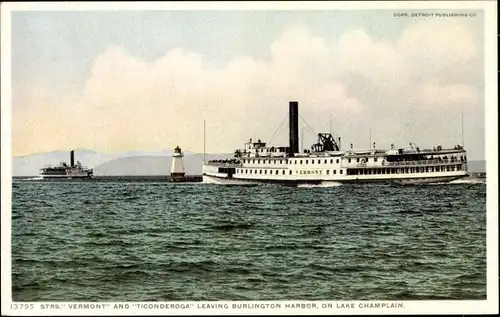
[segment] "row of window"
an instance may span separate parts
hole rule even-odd
[[[256,174],[273,175],[273,171],[274,171],[274,175],[284,175],[286,174],[286,170],[271,170],[263,169],[265,170],[258,169],[260,170],[254,169],[236,169],[236,173],[239,174]],[[295,174],[322,174],[324,170],[296,170]],[[332,174],[337,174],[337,170],[332,170]],[[330,174],[330,170],[326,170],[326,174],[328,175]],[[339,174],[343,174],[343,170],[339,170]],[[289,170],[289,175],[292,175],[292,170]]]
[[[459,171],[463,170],[462,169],[462,165],[453,165],[449,166],[414,167],[398,168],[385,168],[363,169],[347,169],[347,175],[361,175],[384,174],[395,174],[418,173],[441,172]]]
[[[267,174],[271,175],[273,174],[273,170],[260,170],[254,169],[256,170],[248,169],[236,169],[236,173],[239,174]],[[281,171],[281,174],[284,175],[286,174],[286,170],[275,170],[274,169],[275,175],[279,175]],[[289,174],[291,175],[292,174],[292,170],[289,170]]]
[[[384,174],[393,174],[416,173],[421,173],[453,171],[462,171],[462,165],[453,165],[451,166],[417,167],[395,168],[384,168],[362,169],[347,169],[347,175],[361,175]],[[247,174],[282,175],[286,175],[286,170],[250,169],[236,169],[236,174]],[[296,170],[295,174],[302,174],[300,175],[309,174],[323,174],[323,170]],[[337,170],[332,170],[331,173],[336,176]],[[325,170],[326,175],[330,175],[330,170]],[[292,170],[289,170],[287,174],[292,175]],[[343,174],[343,170],[339,170],[339,174]]]
[[[262,164],[303,164],[305,161],[305,164],[310,164],[308,159],[303,160],[303,159],[288,160],[276,159],[243,159],[243,163]],[[328,162],[333,165],[334,159],[311,159],[311,164],[322,164],[320,163],[328,164]],[[366,163],[370,162],[370,158],[366,157],[367,158],[355,158],[357,163],[363,162],[361,163]],[[373,162],[378,162],[378,157],[373,157]],[[348,158],[347,160],[349,164],[352,162],[352,158]],[[335,159],[335,160],[338,165],[340,159]]]
[[[319,174],[321,175],[323,171],[321,170],[300,170],[295,173],[300,174]],[[332,174],[337,174],[337,170],[332,170]],[[330,175],[330,170],[326,170],[326,174],[329,175]],[[339,170],[339,174],[343,174],[343,170]]]
[[[303,160],[303,159],[288,160],[266,159],[243,159],[243,163],[261,164],[305,164],[309,164],[309,160],[313,164],[328,164],[328,162],[333,165],[334,159],[310,159],[312,160],[307,159]],[[356,158],[357,163],[364,162],[366,163],[370,161],[369,158]],[[372,162],[377,162],[379,158],[374,157]],[[338,164],[340,160],[336,158],[334,162]],[[351,163],[352,159],[348,157],[348,163]]]
[[[292,160],[262,159],[243,159],[243,163],[260,164],[293,164],[292,161],[295,164],[303,164],[305,160],[305,164],[309,164],[309,160],[308,159],[304,160],[300,160],[296,159],[297,160]],[[328,159],[323,159],[325,160],[319,159],[311,159],[311,164],[328,164]],[[334,159],[330,159],[330,164],[334,164]],[[339,159],[335,160],[337,164],[339,163]]]
[[[358,163],[361,162],[367,163],[369,162],[369,158],[356,158],[356,160]],[[374,157],[373,160],[373,162],[377,162],[378,161],[378,157]],[[348,163],[351,163],[351,158],[348,158]]]
[[[273,153],[271,152],[278,153],[282,153],[286,152],[286,149],[284,148],[273,148],[275,149],[259,148],[261,149],[256,149],[256,152],[267,153]],[[250,150],[249,153],[252,149],[251,146],[247,147]]]

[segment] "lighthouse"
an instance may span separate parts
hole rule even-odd
[[[174,152],[172,156],[171,176],[171,181],[183,181],[184,179],[185,174],[183,160],[183,154],[181,149],[178,145],[174,150]]]

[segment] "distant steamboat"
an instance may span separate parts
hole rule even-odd
[[[226,160],[212,160],[203,164],[203,181],[208,183],[229,184],[273,183],[294,185],[305,184],[325,185],[339,183],[387,182],[403,184],[448,182],[468,176],[467,169],[467,154],[465,149],[459,145],[446,149],[439,145],[431,149],[421,149],[417,147],[409,149],[396,148],[392,144],[390,149],[377,149],[374,144],[372,149],[358,150],[353,149],[345,150],[340,150],[340,138],[336,141],[331,133],[318,133],[318,143],[311,146],[311,150],[306,150],[302,153],[299,152],[298,123],[298,102],[292,100],[289,104],[289,146],[278,147],[268,146],[260,140],[254,142],[250,141],[244,144],[244,149],[237,149],[234,153],[234,158]]]
[[[41,169],[39,176],[45,179],[89,179],[93,177],[93,170],[89,169],[84,166],[78,161],[74,164],[74,151],[70,151],[70,166],[65,162],[61,162],[59,166],[51,167],[53,166],[47,166]]]

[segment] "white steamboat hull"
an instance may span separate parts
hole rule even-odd
[[[267,184],[278,184],[295,186],[300,185],[314,185],[328,187],[336,185],[345,184],[381,183],[390,183],[403,185],[447,183],[469,176],[465,172],[457,173],[459,172],[451,173],[450,171],[449,175],[443,175],[444,173],[434,173],[442,175],[421,175],[410,177],[400,178],[402,177],[379,177],[371,176],[360,177],[362,176],[354,177],[347,176],[335,179],[304,178],[300,179],[284,178],[248,178],[228,177],[225,175],[218,173],[215,175],[207,175],[206,172],[203,176],[203,182],[205,183],[223,185],[244,185]]]
[[[454,176],[440,177],[424,178],[404,179],[394,180],[394,182],[400,184],[404,185],[419,184],[427,184],[446,183],[450,182],[466,177],[466,175],[464,176]]]
[[[92,174],[84,173],[79,173],[81,174],[62,175],[38,175],[43,179],[85,179],[92,178]]]
[[[256,185],[261,184],[264,182],[249,180],[243,180],[231,178],[229,178],[221,176],[217,176],[203,175],[203,183],[209,184],[226,185]]]

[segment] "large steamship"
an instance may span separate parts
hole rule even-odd
[[[244,144],[244,148],[235,150],[233,159],[223,160],[212,160],[203,164],[203,181],[208,183],[229,184],[274,183],[293,185],[304,184],[324,185],[342,183],[373,182],[391,182],[403,184],[412,183],[433,183],[448,182],[468,176],[467,169],[467,154],[462,145],[456,145],[452,148],[443,148],[440,144],[431,149],[424,149],[411,145],[411,149],[397,148],[393,145],[388,149],[373,148],[357,150],[352,148],[345,150],[340,149],[340,137],[336,140],[331,133],[318,133],[318,143],[312,145],[310,150],[299,151],[298,122],[298,102],[292,100],[289,104],[289,146],[269,146],[260,140],[254,142],[250,141]]]
[[[82,165],[78,160],[75,165],[74,158],[74,151],[70,151],[70,166],[65,162],[61,162],[59,166],[47,166],[41,169],[39,176],[45,179],[89,179],[93,177],[93,169],[89,169]]]

